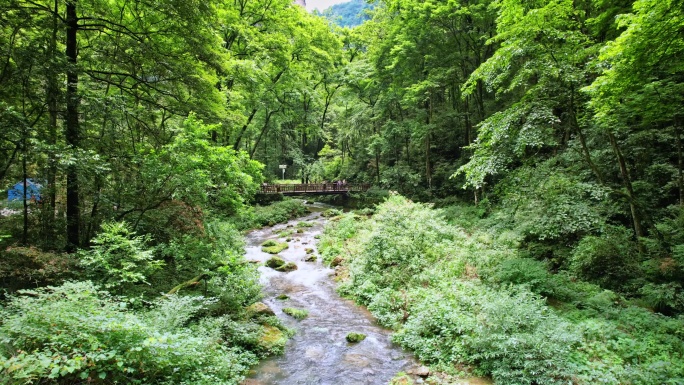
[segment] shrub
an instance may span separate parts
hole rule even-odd
[[[394,341],[415,351],[418,357],[445,370],[450,370],[455,362],[463,362],[477,365],[481,374],[489,374],[499,383],[531,384],[535,383],[552,384],[567,384],[571,367],[564,357],[580,337],[566,323],[552,314],[538,297],[523,289],[510,291],[492,290],[475,283],[462,281],[439,290],[424,291],[409,311],[411,316],[401,330],[392,337]]]
[[[2,375],[8,384],[32,383],[42,379],[49,379],[52,383],[65,384],[106,381],[112,383],[171,384],[185,383],[202,384],[237,384],[250,365],[256,363],[253,353],[221,344],[216,329],[204,327],[209,323],[199,324],[192,328],[185,327],[190,318],[207,304],[202,298],[194,300],[171,298],[159,303],[147,314],[137,314],[127,309],[126,304],[108,295],[89,282],[70,282],[61,286],[21,292],[21,296],[13,297],[6,308],[1,311],[3,322],[0,326],[0,356],[3,362]]]
[[[637,248],[632,240],[628,230],[624,228],[613,227],[601,236],[585,236],[578,244],[573,253],[570,263],[570,270],[582,278],[599,284],[604,287],[618,289],[622,287],[629,281],[639,275],[639,268],[635,252]]]
[[[358,217],[351,212],[342,216],[339,221],[329,222],[326,227],[323,235],[318,243],[318,249],[322,257],[325,264],[329,265],[335,258],[340,257],[344,258],[347,253],[344,246],[345,241],[356,235],[363,222],[359,222],[360,217]]]
[[[241,230],[245,230],[267,226],[272,226],[278,223],[288,222],[287,221],[304,215],[308,213],[307,209],[303,204],[301,200],[289,199],[272,203],[271,205],[265,206],[247,207],[231,219],[237,228]]]
[[[0,280],[2,280],[4,289],[13,290],[35,286],[38,283],[45,285],[50,284],[60,284],[66,279],[73,278],[79,270],[78,267],[79,262],[75,255],[71,254],[50,252],[42,251],[33,247],[10,247],[4,250],[0,250]]]
[[[259,276],[256,266],[245,262],[238,256],[227,261],[225,265],[217,269],[208,282],[207,291],[211,296],[218,299],[214,311],[219,313],[240,314],[243,308],[261,299],[263,295],[261,291],[261,286],[259,282]]]
[[[449,243],[463,236],[456,229],[447,225],[437,212],[422,204],[411,202],[397,195],[393,195],[385,203],[380,206],[371,221],[372,227],[360,242],[360,253],[349,264],[352,286],[361,286],[365,281],[369,281],[381,288],[387,287],[396,288],[414,283],[426,269],[433,265],[435,261],[446,258],[444,251]]]
[[[147,247],[148,238],[143,236],[136,236],[125,222],[111,222],[102,225],[102,231],[92,241],[93,245],[91,249],[80,253],[81,262],[90,278],[104,284],[105,287],[119,289],[138,283],[147,283],[147,277],[160,268],[164,262],[154,259],[153,250]]]

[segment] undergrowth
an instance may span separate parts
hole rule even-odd
[[[301,200],[291,199],[284,200],[275,202],[266,206],[261,206],[249,207],[239,213],[234,217],[231,218],[231,222],[240,230],[246,230],[264,227],[265,226],[272,226],[276,224],[286,222],[292,219],[306,215],[308,211]]]
[[[329,224],[320,240],[319,249],[326,263],[341,261],[345,274],[338,291],[368,307],[380,323],[395,330],[392,340],[404,347],[413,350],[419,358],[438,370],[456,375],[473,374],[491,376],[497,384],[634,384],[684,384],[684,318],[664,316],[637,306],[617,293],[579,279],[570,271],[550,272],[548,263],[529,258],[521,246],[524,237],[506,225],[505,219],[493,215],[485,219],[480,210],[456,207],[437,209],[394,195],[377,207],[376,214],[370,218],[349,213]]]

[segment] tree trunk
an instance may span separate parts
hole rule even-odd
[[[684,174],[683,169],[684,163],[682,146],[681,131],[681,125],[675,124],[676,135],[677,141],[678,163],[678,177],[679,199],[679,205],[684,207]]]
[[[80,145],[80,132],[78,107],[80,102],[78,92],[78,71],[76,67],[77,61],[77,42],[78,22],[76,0],[66,2],[66,54],[68,62],[67,73],[66,108],[66,124],[65,137],[67,145],[73,150],[78,150]],[[80,245],[80,213],[78,173],[78,166],[70,165],[67,169],[66,215],[67,219],[67,251],[74,251]]]
[[[593,161],[586,142],[586,139],[579,125],[576,114],[575,107],[574,96],[575,98],[575,90],[574,85],[571,85],[570,111],[571,115],[571,119],[570,123],[576,132],[580,141],[582,149],[582,153],[585,160],[601,185],[605,184],[604,183],[603,177],[600,171],[596,165]]]
[[[612,132],[608,132],[609,139],[614,152],[617,158],[624,186],[627,192],[633,223],[635,233],[639,247],[642,248],[640,238],[644,236],[643,230],[639,213],[631,181],[623,154],[619,148],[615,137]]]
[[[27,151],[26,128],[23,129],[22,148],[22,166],[23,188],[23,224],[22,243],[24,246],[28,245],[28,192],[27,194],[28,185],[27,178],[28,180],[27,169]]]
[[[56,64],[57,34],[59,25],[58,12],[58,0],[55,0],[54,4],[53,27],[49,48],[49,67],[47,83],[47,103],[49,116],[48,129],[48,138],[50,146],[55,146],[57,142],[58,100],[59,87],[57,77],[57,73],[55,68]],[[47,184],[46,199],[44,201],[44,226],[46,239],[52,239],[55,233],[56,189],[57,161],[53,151],[48,151]]]
[[[243,136],[258,110],[258,109],[254,108],[251,112],[246,123],[243,126],[233,146],[234,150],[237,151],[239,150],[239,146]]]
[[[250,159],[253,159],[254,155],[259,144],[263,136],[268,130],[270,120],[273,114],[277,113],[280,110],[279,109],[272,111],[268,112],[261,131],[259,136],[257,138],[250,153]]]

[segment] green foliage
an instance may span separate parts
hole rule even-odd
[[[244,307],[261,299],[263,295],[261,291],[261,285],[259,282],[259,274],[255,266],[245,262],[242,257],[235,257],[229,259],[213,274],[207,285],[207,290],[210,295],[218,300],[217,304],[214,306],[213,311],[219,314],[240,314]]]
[[[267,226],[272,226],[278,223],[282,223],[308,213],[308,211],[300,200],[287,200],[275,202],[267,206],[259,206],[247,208],[239,213],[231,220],[239,230],[244,230]]]
[[[359,218],[352,214],[347,214],[338,221],[328,222],[324,233],[318,243],[318,249],[322,257],[325,264],[329,265],[336,257],[346,258],[348,252],[345,248],[345,242],[357,234],[359,226],[357,222]]]
[[[142,283],[149,284],[148,277],[163,266],[163,261],[154,260],[154,250],[147,247],[149,239],[143,236],[136,236],[131,230],[129,225],[124,222],[103,223],[102,230],[92,241],[93,245],[90,250],[80,253],[81,263],[91,279],[102,283],[107,289],[122,289],[133,284]]]
[[[446,290],[428,294],[410,309],[413,315],[393,338],[397,342],[416,351],[420,358],[447,369],[453,362],[466,362],[476,364],[483,373],[491,374],[496,382],[530,384],[536,381],[551,384],[567,383],[570,376],[570,367],[565,357],[580,338],[568,325],[555,315],[534,295],[523,289],[510,292],[503,290],[494,291],[473,283],[459,282]]]
[[[61,384],[77,383],[86,380],[152,384],[192,383],[201,384],[237,384],[249,366],[255,362],[255,356],[249,352],[221,344],[220,336],[211,320],[192,326],[186,324],[194,315],[208,304],[206,300],[173,297],[163,300],[147,313],[137,314],[127,309],[127,304],[113,298],[90,283],[68,283],[62,286],[21,292],[21,296],[13,297],[7,307],[2,310],[3,322],[0,326],[0,334],[2,338],[3,376],[12,384],[32,383],[42,378]]]
[[[322,255],[344,255],[343,266],[348,271],[339,290],[368,307],[381,324],[397,330],[392,339],[441,371],[454,372],[456,366],[471,365],[478,374],[491,376],[496,383],[517,384],[592,384],[596,383],[621,384],[679,383],[684,377],[681,367],[684,350],[683,319],[666,317],[632,305],[620,295],[594,284],[583,281],[565,271],[551,273],[548,263],[522,257],[520,236],[501,225],[497,211],[482,219],[477,209],[450,209],[438,211],[395,195],[379,206],[372,218],[360,221],[351,213],[327,226],[319,245]],[[577,249],[593,259],[590,265],[604,265],[614,280],[621,267],[610,266],[607,258],[619,247],[629,250],[629,243],[617,233],[607,236],[600,246],[591,238],[581,242]],[[448,225],[444,216],[451,217],[455,214],[461,217],[453,219],[469,225],[468,232]],[[664,298],[673,298],[672,289],[662,287]],[[612,253],[600,254],[605,246]]]
[[[327,209],[321,213],[321,216],[329,218],[329,217],[333,217],[341,215],[343,212],[342,210],[336,209]]]
[[[67,279],[73,279],[75,274],[78,270],[79,261],[75,256],[63,253],[45,252],[33,247],[9,247],[5,249],[0,249],[0,278],[3,282],[3,288],[12,291],[21,288],[27,287],[38,282],[42,284],[58,284]]]
[[[629,233],[622,228],[614,228],[599,237],[595,236],[586,236],[579,242],[572,255],[570,265],[570,270],[585,279],[599,283],[606,287],[617,288],[623,285],[630,279],[638,276],[639,268],[636,256],[636,249]]]

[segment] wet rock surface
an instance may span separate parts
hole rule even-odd
[[[302,233],[290,243],[290,247],[279,254],[285,263],[291,262],[300,267],[296,271],[282,272],[263,266],[259,267],[265,294],[263,302],[271,308],[287,327],[294,329],[296,333],[287,344],[283,355],[270,358],[259,364],[243,384],[248,385],[372,385],[387,384],[397,373],[419,366],[408,352],[391,343],[389,331],[379,327],[368,311],[341,297],[335,292],[335,284],[332,279],[333,270],[322,265],[320,259],[306,263],[300,263],[316,252],[316,236],[321,233],[326,219],[316,213],[270,228],[253,231],[247,235],[247,259],[265,262],[272,256],[261,251],[261,244],[270,239],[282,243],[285,239],[278,236],[285,229],[302,221],[312,222],[313,226],[304,228]],[[309,311],[306,318],[299,320],[283,314],[283,308],[295,308]],[[354,344],[346,342],[346,336],[352,332],[365,334],[366,338]]]

